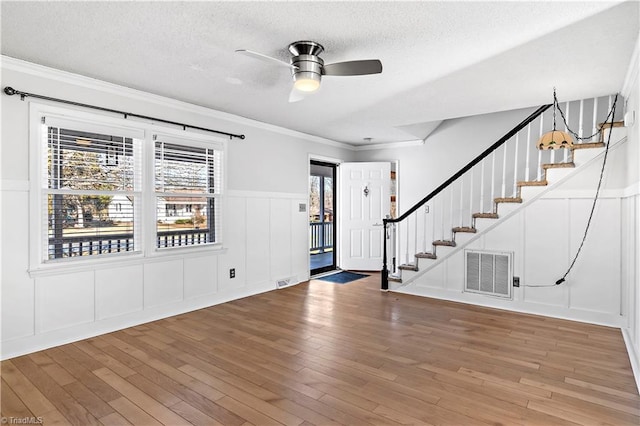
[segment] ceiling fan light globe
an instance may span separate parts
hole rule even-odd
[[[320,87],[320,75],[315,73],[307,72],[297,73],[294,77],[294,85],[295,89],[304,92],[313,92],[317,91]]]

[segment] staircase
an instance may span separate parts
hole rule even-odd
[[[593,135],[589,140],[574,140],[573,146],[550,150],[540,150],[535,146],[540,136],[553,129],[553,109],[551,105],[542,106],[467,165],[398,218],[385,220],[388,238],[385,250],[382,284],[382,290],[393,290],[406,286],[493,228],[499,223],[525,207],[584,167],[602,158],[611,131],[610,147],[625,137],[621,122],[615,122],[611,128],[611,118],[603,125],[613,104],[613,96],[564,103],[560,105],[565,117],[565,123],[557,113],[557,130],[566,130],[566,124],[581,137]],[[623,103],[619,98],[618,107]]]

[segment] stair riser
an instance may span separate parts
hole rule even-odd
[[[593,148],[589,149],[584,149],[574,150],[574,162],[577,168],[581,166],[581,165],[586,163],[601,154],[604,148]]]
[[[472,240],[476,235],[475,233],[469,233],[457,232],[459,233],[455,233],[455,240],[457,245],[459,245],[464,244]],[[440,251],[440,248],[438,248],[438,251]]]
[[[528,200],[541,194],[547,190],[547,186],[539,186],[537,187],[531,186],[529,187],[522,187],[520,192],[521,196],[523,199]]]
[[[475,227],[478,231],[478,233],[479,233],[496,223],[497,220],[500,220],[498,219],[492,219],[478,218],[476,219],[475,220]]]
[[[507,215],[516,210],[520,207],[520,204],[516,203],[498,203],[497,208],[498,208],[497,213],[501,216]]]
[[[557,180],[563,179],[573,173],[573,169],[569,168],[558,168],[556,169],[549,169],[546,171],[547,181],[552,182],[559,181]]]

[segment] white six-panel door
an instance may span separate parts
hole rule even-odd
[[[340,229],[339,236],[339,252],[340,260],[339,265],[342,269],[357,270],[381,270],[383,253],[384,231],[382,219],[390,213],[390,163],[378,162],[365,162],[361,163],[340,163],[339,168],[339,179],[340,199],[338,220]]]

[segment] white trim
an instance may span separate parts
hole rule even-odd
[[[555,190],[544,194],[539,198],[544,199],[593,199],[595,195],[595,189],[589,190],[580,190],[576,189],[570,190]],[[626,189],[607,189],[605,190],[601,190],[598,199],[611,199],[624,198]]]
[[[632,197],[639,195],[640,195],[640,182],[636,182],[635,184],[632,184],[625,188],[623,192],[623,198],[627,198]]]
[[[640,64],[640,32],[639,32],[629,65],[621,90],[621,95],[627,100],[631,94],[631,91],[633,87],[633,84],[638,77],[639,70]]]
[[[30,188],[29,187],[29,180],[18,180],[2,179],[0,182],[0,191],[9,191],[24,192],[28,192]]]
[[[418,140],[413,140],[393,142],[375,144],[363,145],[358,145],[351,148],[355,151],[382,150],[383,149],[393,149],[411,147],[416,146],[420,146],[425,144],[425,140],[421,139],[416,139]]]
[[[79,262],[53,262],[45,263],[35,268],[27,270],[31,278],[50,276],[87,271],[92,271],[108,269],[115,267],[120,267],[140,265],[157,262],[163,262],[203,256],[204,255],[213,255],[217,256],[227,253],[227,249],[219,245],[211,244],[209,245],[189,246],[181,247],[179,253],[172,249],[165,249],[173,251],[169,252],[161,250],[152,252],[145,256],[140,252],[132,252],[120,254],[110,254],[108,258],[85,259]]]
[[[298,138],[313,142],[349,150],[353,150],[354,146],[349,144],[297,131],[205,107],[142,91],[84,76],[13,58],[8,56],[2,55],[0,59],[1,66],[6,69],[56,81],[120,96],[134,100],[147,102],[166,107],[247,126]],[[28,91],[18,87],[13,89]]]
[[[578,309],[571,309],[564,306],[556,306],[498,298],[452,290],[423,286],[399,287],[395,282],[390,291],[399,293],[444,300],[509,311],[527,314],[531,314],[612,327],[621,328],[624,324],[625,319],[618,314]]]
[[[292,199],[302,199],[306,200],[308,198],[307,194],[301,193],[270,192],[251,191],[237,190],[229,190],[226,195],[227,197],[242,198],[259,198]]]
[[[2,342],[2,351],[0,359],[4,360],[65,344],[89,338],[149,322],[213,306],[246,297],[274,290],[273,283],[266,282],[253,286],[245,287],[188,299],[166,305],[148,308],[120,316],[108,318],[94,322],[90,322],[39,334],[31,335]]]
[[[638,391],[640,391],[640,354],[636,350],[633,344],[633,341],[628,328],[622,328],[621,330],[629,358]]]

